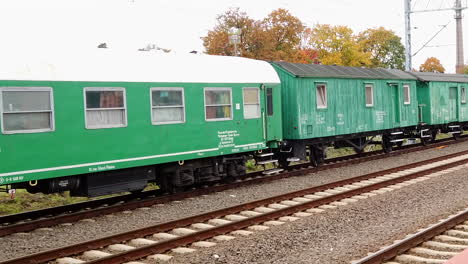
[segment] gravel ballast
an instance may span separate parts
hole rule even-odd
[[[102,237],[202,213],[309,187],[327,183],[385,169],[462,151],[468,149],[468,142],[439,149],[434,149],[373,161],[321,172],[307,176],[290,178],[264,184],[240,188],[210,195],[152,207],[148,210],[138,210],[100,217],[88,222],[84,221],[67,225],[54,227],[50,230],[36,231],[21,235],[13,235],[0,238],[0,261]],[[276,229],[257,234],[249,238],[238,239],[223,246],[217,246],[213,249],[201,251],[186,257],[184,261],[194,263],[215,261],[222,263],[289,263],[293,262],[304,263],[314,263],[314,258],[307,259],[312,252],[320,256],[315,250],[321,245],[330,245],[329,252],[356,252],[354,246],[362,245],[375,246],[374,240],[368,240],[366,236],[360,235],[356,241],[338,239],[342,229],[365,230],[369,233],[378,233],[376,237],[382,240],[385,235],[378,231],[386,227],[388,236],[394,231],[403,229],[396,221],[407,216],[400,208],[397,212],[398,216],[388,215],[389,210],[387,203],[393,201],[390,197],[416,187],[410,186],[401,190],[359,202],[354,205],[317,215],[306,220],[282,226]],[[414,192],[403,195],[395,205],[408,201],[406,208],[419,203],[424,204],[424,199],[432,198],[450,204],[454,185],[452,181],[437,183],[429,189],[423,186],[424,191],[418,191],[419,186]],[[420,219],[413,221],[418,225],[439,218],[443,214],[449,214],[452,206],[437,204],[431,210],[426,204],[408,211],[415,213],[420,211]],[[294,240],[272,238],[273,230],[290,230],[282,235],[295,236]],[[459,180],[457,187],[465,191],[468,184],[462,176],[453,177]],[[211,251],[224,253],[215,253],[221,256],[218,260],[212,258]],[[467,200],[460,192],[458,198],[460,203]],[[389,217],[389,221],[377,222],[384,217]],[[315,262],[316,263],[338,263],[333,258],[331,262]],[[173,262],[177,263],[184,258],[177,257]],[[320,228],[313,226],[319,224],[324,227]],[[416,186],[426,185],[426,181]],[[380,210],[376,210],[376,206],[380,206]],[[268,253],[270,257],[262,256]],[[341,211],[348,211],[344,215]],[[391,233],[388,228],[394,229]]]
[[[250,237],[237,239],[210,249],[186,256],[177,256],[170,263],[301,263],[333,264],[348,263],[366,256],[370,252],[375,252],[381,247],[389,245],[395,240],[402,239],[407,235],[447,217],[452,214],[468,207],[468,175],[464,168],[453,173],[447,174],[397,190],[378,195],[355,203],[328,210],[319,214],[277,227],[273,227],[266,231],[258,232]]]

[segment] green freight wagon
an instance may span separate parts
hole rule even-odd
[[[419,116],[421,121],[425,127],[430,130],[434,138],[439,130],[444,133],[449,133],[456,137],[461,134],[463,127],[468,128],[468,110],[467,97],[468,79],[467,75],[455,74],[429,73],[425,72],[411,72],[411,74],[418,78],[417,87],[419,107],[420,107]]]
[[[376,143],[375,137],[382,136],[384,148],[389,151],[394,144],[401,144],[404,137],[412,135],[418,125],[416,91],[416,78],[404,71],[388,69],[370,69],[354,67],[332,66],[305,64],[296,64],[284,62],[272,63],[279,75],[282,83],[283,125],[283,136],[286,142],[281,149],[281,153],[292,152],[283,156],[305,159],[307,152],[312,163],[319,163],[323,158],[323,150],[325,146],[332,144],[336,147],[345,146],[351,146],[358,152],[362,151],[368,144]]]
[[[4,188],[25,188],[31,192],[53,193],[68,190],[74,195],[95,196],[118,192],[142,190],[149,182],[156,182],[163,189],[174,190],[208,182],[234,179],[245,173],[245,162],[254,152],[277,146],[282,137],[281,125],[280,82],[276,72],[269,63],[243,58],[200,55],[165,55],[148,52],[138,52],[123,54],[99,49],[88,54],[55,56],[35,54],[3,56],[0,65],[0,185]]]

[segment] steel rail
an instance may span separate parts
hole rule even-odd
[[[143,247],[137,249],[88,262],[90,264],[116,264],[127,261],[136,260],[148,256],[152,254],[163,253],[173,248],[183,246],[202,240],[208,239],[218,235],[224,234],[241,229],[270,220],[276,219],[280,217],[290,215],[296,212],[323,205],[360,194],[403,182],[436,172],[467,163],[468,158],[463,160],[414,173],[398,178],[377,183],[361,188],[348,191],[331,196],[289,207],[268,213],[212,228],[193,234],[161,242],[156,244]]]
[[[354,183],[384,175],[416,167],[459,156],[468,154],[468,151],[465,151],[449,155],[398,167],[353,178],[293,192],[248,203],[214,211],[199,215],[136,230],[114,235],[109,237],[98,239],[53,250],[43,252],[15,259],[2,262],[0,264],[33,264],[42,263],[62,257],[74,255],[78,254],[87,250],[101,248],[105,246],[151,235],[160,232],[165,232],[175,228],[188,226],[193,223],[202,222],[230,214],[237,213],[244,210],[250,210],[257,207],[289,199]],[[90,263],[121,263],[113,261],[122,256],[121,260],[127,260],[141,257],[142,250],[148,254],[165,252],[167,247],[186,245],[190,243],[249,226],[255,223],[259,223],[306,209],[316,207],[346,198],[412,179],[442,170],[468,162],[468,157],[466,159],[437,167],[424,170],[393,179],[384,181],[360,188],[333,195],[276,211],[255,217],[199,232],[193,235],[196,237],[186,236],[158,243],[153,247],[146,247],[138,248],[136,252],[115,255],[111,257],[98,260]],[[136,254],[128,258],[128,254]],[[111,261],[109,262],[99,262],[101,261]]]
[[[404,154],[433,148],[438,146],[456,144],[461,142],[468,141],[468,135],[462,139],[455,141],[449,141],[451,138],[440,140],[433,144],[425,146],[419,144],[416,146],[403,146],[397,151],[386,154],[382,151],[367,152],[359,155],[350,155],[326,160],[327,165],[321,166],[317,168],[310,168],[310,164],[306,163],[291,166],[287,172],[275,175],[260,177],[262,171],[246,174],[241,181],[232,183],[215,185],[208,188],[201,188],[190,191],[168,195],[164,195],[153,197],[157,192],[148,191],[136,196],[129,195],[125,197],[124,203],[118,204],[115,203],[123,202],[117,197],[113,197],[90,201],[91,205],[86,202],[52,208],[45,209],[13,215],[0,217],[0,222],[11,222],[15,219],[21,221],[37,216],[44,217],[52,214],[54,216],[40,219],[12,224],[0,227],[0,237],[20,232],[26,232],[34,230],[38,228],[48,227],[64,223],[76,222],[80,220],[128,210],[133,210],[138,208],[151,206],[157,204],[194,197],[244,186],[263,183],[285,178],[299,176],[306,174],[347,166],[351,163],[355,164]],[[102,207],[106,204],[116,204],[108,206]],[[82,210],[71,213],[69,211]],[[94,209],[84,210],[90,207]]]
[[[415,247],[424,242],[429,240],[434,237],[446,231],[467,220],[468,220],[468,208],[460,213],[432,226],[406,238],[388,247],[382,249],[364,258],[357,261],[353,262],[353,264],[378,264],[391,259],[405,252],[410,249]]]

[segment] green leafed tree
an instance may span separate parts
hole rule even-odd
[[[368,66],[374,67],[391,68],[404,70],[405,58],[405,50],[400,37],[396,35],[394,31],[380,27],[373,29],[368,29],[360,33],[357,40],[362,51],[366,53],[370,53],[371,59],[370,57],[371,64]]]
[[[371,57],[370,52],[365,52],[361,49],[356,37],[353,33],[352,29],[346,26],[333,26],[325,24],[320,24],[311,29],[310,45],[317,50],[319,59],[322,64],[330,65],[334,64],[344,66],[367,66],[371,65]]]

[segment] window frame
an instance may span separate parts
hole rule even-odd
[[[154,125],[177,124],[181,124],[186,122],[186,118],[185,97],[184,87],[151,87],[150,90],[150,103],[151,123]],[[182,101],[182,105],[180,106],[153,106],[153,91],[181,91]],[[183,113],[183,120],[181,121],[161,121],[163,122],[154,121],[153,109],[160,108],[158,109],[165,108],[179,108],[182,107]]]
[[[242,93],[243,105],[243,113],[244,119],[257,119],[261,118],[262,114],[261,113],[261,101],[260,92],[260,88],[256,87],[243,87]],[[249,90],[248,89],[252,90],[255,89],[257,90],[257,97],[258,103],[254,104],[246,104],[245,99],[245,90]],[[245,112],[245,106],[247,105],[258,105],[259,111],[259,115],[255,117],[246,117]]]
[[[266,87],[265,90],[265,102],[266,106],[265,107],[267,116],[274,116],[275,109],[274,102],[274,88],[272,87]]]
[[[462,86],[460,88],[460,98],[461,96],[460,100],[461,104],[466,104],[467,100],[466,99],[466,87]]]
[[[233,120],[234,116],[233,105],[232,88],[230,87],[204,87],[203,93],[204,105],[204,109],[205,121],[210,122],[224,121]],[[229,91],[230,97],[230,104],[231,113],[230,118],[218,118],[208,119],[206,113],[207,115],[207,106],[225,106],[225,104],[215,105],[207,105],[206,102],[206,91]]]
[[[0,87],[0,112],[1,128],[2,134],[23,134],[38,133],[51,132],[55,131],[55,113],[54,106],[53,87],[41,87],[43,86],[35,87],[37,86],[31,87],[19,87],[13,86],[15,87]],[[34,111],[5,112],[4,113],[3,106],[3,92],[8,92],[11,91],[15,92],[28,91],[45,91],[49,92],[50,104],[50,110]],[[4,124],[4,115],[13,113],[43,113],[48,111],[50,114],[50,128],[44,129],[15,130],[9,131],[5,131]]]
[[[99,129],[114,128],[127,127],[128,125],[127,112],[126,93],[126,89],[123,87],[84,87],[83,90],[84,113],[85,123],[85,128],[88,129]],[[123,93],[123,108],[95,108],[89,109],[87,108],[86,93],[88,91],[122,91]],[[122,125],[111,125],[89,126],[88,124],[87,115],[87,111],[91,111],[114,110],[121,110],[123,109],[124,111],[124,124]]]
[[[368,107],[374,107],[374,87],[375,87],[373,83],[365,83],[364,87],[365,91],[365,106]],[[367,88],[370,87],[371,89],[371,102],[369,105],[367,102]]]
[[[316,108],[319,109],[327,109],[328,107],[328,100],[327,89],[328,91],[327,85],[328,87],[327,83],[323,82],[316,82],[315,85],[316,104]],[[325,105],[323,106],[319,106],[318,101],[319,96],[318,95],[318,87],[320,86],[324,86],[325,88]]]
[[[403,84],[403,104],[406,105],[410,105],[411,103],[411,85],[409,84]],[[407,87],[408,91],[408,101],[406,101],[406,93],[405,91]]]

